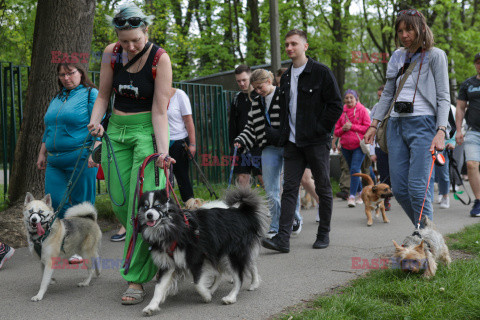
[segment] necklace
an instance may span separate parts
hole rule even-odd
[[[126,70],[125,70],[127,73],[129,77],[130,83],[130,89],[134,88],[133,87],[133,79],[135,76],[133,78],[131,77],[131,73]],[[142,62],[143,56],[142,56],[138,62],[137,69],[135,73],[133,74],[136,75],[138,73],[140,66]]]

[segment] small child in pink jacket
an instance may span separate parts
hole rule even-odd
[[[358,100],[358,93],[354,90],[349,89],[345,92],[344,99],[345,104],[343,109],[343,113],[340,117],[335,126],[334,135],[340,138],[341,150],[343,155],[349,166],[351,178],[350,187],[350,195],[348,201],[348,206],[353,208],[357,204],[362,203],[360,195],[362,189],[361,178],[352,176],[353,173],[360,173],[365,154],[361,151],[360,142],[370,125],[370,118],[367,110]]]

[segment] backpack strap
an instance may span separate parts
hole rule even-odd
[[[117,57],[119,56],[119,52],[121,47],[120,42],[117,42],[114,47],[111,59],[111,65],[112,69],[114,69],[116,61],[117,61]]]
[[[160,58],[162,55],[162,54],[166,52],[163,48],[159,48],[156,53],[153,60],[152,67],[152,74],[154,81],[156,77],[156,67]]]

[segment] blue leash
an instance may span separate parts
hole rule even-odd
[[[237,153],[238,148],[236,147],[234,147],[234,152],[232,160],[232,165],[231,167],[229,180],[227,190],[230,188],[231,183],[233,175],[234,168],[235,164],[235,161]]]

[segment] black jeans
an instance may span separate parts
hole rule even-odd
[[[189,177],[188,173],[189,167],[189,159],[186,151],[183,145],[184,141],[188,146],[189,142],[188,137],[187,138],[180,140],[175,141],[169,149],[169,155],[174,158],[176,162],[173,166],[173,172],[177,181],[183,203],[189,199],[194,197],[193,189]]]
[[[388,154],[384,152],[378,147],[375,148],[375,153],[377,157],[377,169],[380,176],[380,181],[387,184],[391,187],[389,168],[388,158]]]
[[[278,235],[281,241],[288,242],[290,237],[301,179],[308,164],[312,172],[315,185],[315,190],[319,198],[319,212],[320,222],[318,228],[317,235],[322,235],[327,234],[330,230],[330,224],[332,212],[333,202],[332,190],[330,182],[330,147],[326,144],[316,145],[304,147],[298,147],[293,143],[288,141],[284,148],[284,177],[283,192],[281,202],[281,212]]]

